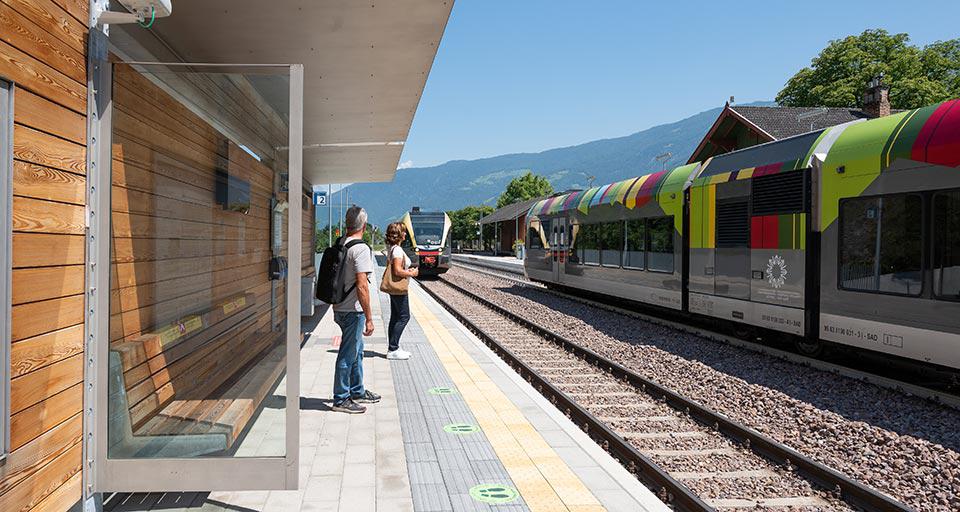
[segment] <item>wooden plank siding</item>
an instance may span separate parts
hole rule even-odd
[[[312,195],[312,187],[307,184],[304,193],[304,208],[302,214],[302,227],[301,267],[303,276],[314,272],[314,258],[316,250],[316,213]]]
[[[79,0],[0,0],[0,77],[14,82],[13,245],[11,379],[10,454],[0,469],[0,511],[65,510],[80,500],[83,317],[86,109],[86,36],[87,2]]]

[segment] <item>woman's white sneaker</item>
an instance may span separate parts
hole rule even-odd
[[[398,349],[393,351],[388,351],[386,358],[389,360],[406,360],[410,358],[411,354],[408,352],[401,349]]]

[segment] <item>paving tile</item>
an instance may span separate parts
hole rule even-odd
[[[325,476],[311,476],[308,480],[304,492],[304,501],[335,501],[339,499],[340,495],[342,479],[342,475],[329,475]]]
[[[345,463],[349,464],[360,463],[373,465],[375,459],[376,445],[372,444],[350,444],[345,455]]]
[[[271,491],[263,508],[263,512],[288,512],[300,509],[303,499],[304,491]]]
[[[376,478],[376,492],[378,499],[385,498],[402,498],[411,499],[410,482],[406,473],[389,474],[385,474],[378,471]]]
[[[376,503],[375,488],[359,488],[354,490],[349,500],[341,500],[338,509],[339,512],[377,512]]]
[[[405,498],[391,498],[379,499],[379,496],[376,504],[378,512],[414,512],[414,507],[412,498],[409,497]]]
[[[348,463],[343,466],[342,483],[343,488],[367,487],[371,488],[375,487],[375,467],[371,464],[354,464]]]
[[[339,508],[339,501],[326,501],[322,502],[310,501],[304,501],[301,505],[301,512],[338,512]]]

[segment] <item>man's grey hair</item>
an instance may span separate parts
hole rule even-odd
[[[365,226],[367,219],[367,214],[363,208],[356,205],[349,207],[345,215],[346,233],[353,233],[358,231]]]

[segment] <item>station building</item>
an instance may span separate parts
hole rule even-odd
[[[539,197],[532,199],[511,204],[498,209],[478,221],[482,234],[485,226],[493,226],[493,240],[483,241],[485,245],[489,244],[494,254],[514,254],[514,244],[516,240],[524,241],[526,232],[526,214],[532,206],[544,197]]]
[[[875,83],[868,84],[864,92],[863,108],[759,106],[753,105],[737,105],[727,102],[707,133],[692,153],[687,163],[702,162],[713,156],[792,137],[853,121],[887,116],[901,111],[891,109],[889,99],[889,88],[878,79]]]

